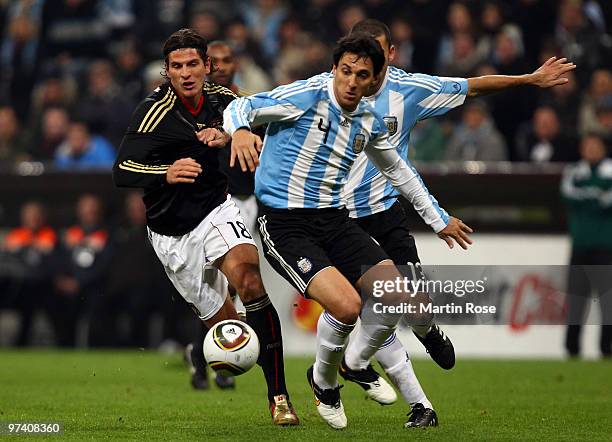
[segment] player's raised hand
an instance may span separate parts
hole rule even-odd
[[[462,221],[456,218],[451,216],[448,224],[443,230],[438,233],[438,236],[446,242],[451,250],[454,246],[453,240],[459,244],[463,249],[467,250],[469,244],[470,246],[473,242],[468,235],[468,233],[473,233],[472,229]]]
[[[261,149],[262,142],[260,137],[245,129],[238,129],[232,136],[230,160],[230,167],[234,167],[237,159],[243,172],[249,171],[254,172],[256,167],[259,165],[259,155],[258,153]]]
[[[563,58],[557,59],[557,57],[551,57],[541,66],[531,74],[532,78],[531,84],[543,88],[547,88],[568,83],[568,78],[563,76],[565,74],[570,71],[575,69],[576,65],[572,62],[568,62],[567,58]]]
[[[168,169],[166,175],[166,179],[169,184],[186,183],[194,183],[198,175],[202,172],[202,168],[198,162],[191,158],[183,158],[175,161]]]
[[[196,136],[201,143],[206,144],[210,147],[223,147],[230,141],[231,137],[225,132],[215,128],[206,128],[196,132]]]

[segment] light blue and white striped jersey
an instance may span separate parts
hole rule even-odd
[[[320,74],[309,79],[299,81],[265,92],[235,100],[227,107],[224,116],[224,128],[231,134],[240,127],[250,127],[269,122],[255,178],[255,193],[258,199],[268,207],[284,209],[293,208],[337,208],[345,206],[340,196],[341,190],[354,161],[366,146],[377,149],[394,149],[388,141],[388,133],[383,119],[366,102],[361,101],[355,111],[349,112],[340,108],[333,91],[333,78],[328,74]]]
[[[408,160],[409,139],[411,131],[419,120],[441,115],[464,103],[468,91],[467,80],[463,78],[436,77],[423,74],[411,74],[395,67],[389,66],[383,83],[377,93],[363,99],[373,106],[378,113],[382,115],[390,133],[389,139],[403,159]],[[355,162],[342,193],[351,217],[363,217],[386,210],[395,203],[399,195],[397,191],[378,171],[365,155],[361,155]],[[448,215],[438,204],[434,197],[430,195],[414,167],[408,163],[418,178],[424,190],[429,196],[440,217],[447,223]]]

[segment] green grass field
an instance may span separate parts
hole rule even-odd
[[[394,439],[451,440],[612,440],[612,362],[515,361],[461,360],[451,372],[445,372],[428,360],[414,361],[414,367],[439,414],[440,427],[424,430],[403,428],[407,406],[400,401],[392,406],[383,407],[366,399],[359,387],[348,385],[341,391],[350,426],[342,431],[331,430],[318,416],[303,374],[311,362],[307,359],[287,359],[287,373],[289,389],[302,422],[299,427],[278,428],[271,425],[266,405],[264,384],[258,367],[237,379],[238,389],[231,392],[214,389],[204,392],[193,391],[188,382],[188,374],[179,355],[169,356],[151,352],[90,352],[0,351],[0,422],[53,421],[64,423],[64,434],[47,439],[95,440],[104,439],[179,440],[283,440],[373,440],[382,441]]]

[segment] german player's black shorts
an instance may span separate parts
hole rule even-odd
[[[376,240],[396,265],[403,265],[420,262],[414,238],[410,232],[407,218],[404,209],[398,200],[389,209],[372,215],[355,219],[357,224],[372,237]]]
[[[258,221],[266,258],[272,267],[301,293],[305,294],[307,286],[316,274],[327,267],[336,267],[352,285],[361,277],[363,266],[371,266],[389,258],[379,245],[350,218],[346,209],[294,209],[290,210],[274,209],[261,205]]]

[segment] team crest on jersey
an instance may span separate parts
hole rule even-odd
[[[302,273],[308,273],[311,269],[312,271],[312,265],[311,261],[307,258],[302,257],[297,261],[297,265],[299,269]]]
[[[398,126],[398,122],[396,117],[394,116],[384,116],[383,119],[386,125],[388,131],[391,136],[397,133]]]
[[[355,135],[354,140],[353,138],[352,148],[355,153],[361,153],[363,150],[366,144],[366,138],[364,134],[360,133]]]
[[[206,124],[202,123],[196,123],[197,125],[198,130],[201,130],[205,128],[206,126]]]

